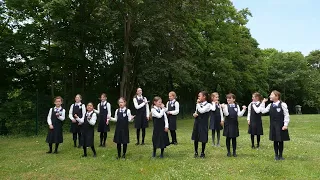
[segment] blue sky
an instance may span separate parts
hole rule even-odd
[[[249,20],[247,26],[250,30],[252,35],[259,43],[261,48],[274,48],[285,51],[299,51],[306,55],[308,55],[310,51],[320,49],[320,0],[232,0],[237,9],[249,8],[253,16]]]

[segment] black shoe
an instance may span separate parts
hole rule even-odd
[[[142,141],[141,145],[145,145],[144,141],[143,143]]]
[[[87,156],[88,155],[83,155],[80,157],[86,158]]]
[[[138,146],[136,145],[140,145],[140,143],[138,141],[135,145]]]
[[[281,156],[280,155],[278,160],[284,160],[286,159]]]
[[[45,153],[49,154],[53,152],[50,150],[47,152]]]
[[[93,157],[96,158],[97,156],[98,155],[94,154]]]
[[[78,148],[81,148],[83,146],[79,145],[78,144]]]
[[[122,156],[117,156],[116,160],[117,159],[118,161],[121,157]]]
[[[231,157],[231,153],[229,151],[227,154],[228,157]]]
[[[197,158],[198,157],[198,153],[197,152],[194,154],[194,158]]]
[[[153,153],[152,156],[152,158],[155,158],[156,157],[156,153]]]
[[[175,145],[178,145],[178,143],[176,142],[172,143]]]
[[[174,144],[173,140],[171,143],[170,141],[170,144]]]
[[[255,149],[255,146],[253,146],[250,148]]]
[[[125,153],[124,155],[123,153],[122,158],[125,159],[126,157]]]
[[[74,145],[75,149],[77,147],[75,143]]]
[[[258,144],[256,148],[259,149],[260,148],[260,144],[259,146]]]
[[[99,147],[102,147],[104,145],[100,144]]]
[[[58,151],[54,151],[53,154],[58,154]]]
[[[233,156],[233,157],[237,157],[237,155],[234,151]]]
[[[205,154],[203,153],[201,153],[200,158],[205,158]]]
[[[163,154],[161,154],[160,157],[161,159],[164,158]]]
[[[104,143],[103,142],[102,147],[106,147],[106,144]]]
[[[280,160],[278,155],[276,155],[274,159],[276,160]]]

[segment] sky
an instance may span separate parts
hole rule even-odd
[[[247,26],[249,28],[252,35],[258,42],[260,48],[273,48],[284,51],[299,51],[306,55],[313,50],[320,49],[320,0],[232,0],[237,9],[249,8],[250,11],[253,17],[250,17]]]

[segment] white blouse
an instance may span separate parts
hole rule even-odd
[[[73,110],[74,104],[71,105],[69,111],[69,119],[72,120],[77,120],[79,123],[82,121],[82,123],[85,116],[86,111],[85,106],[84,104],[80,103],[75,103],[79,106],[81,104],[83,104],[79,107],[81,107],[82,113],[82,118],[79,118],[79,117],[76,119],[73,117]]]
[[[171,111],[170,112],[171,115],[178,115],[179,113],[179,102],[175,100],[174,101],[175,110]],[[169,101],[168,103],[167,101],[166,108],[167,113],[168,112],[169,104],[171,107],[171,103],[173,103]]]
[[[137,109],[137,110],[142,108],[142,107],[146,106],[146,117],[149,117],[150,112],[149,108],[149,104],[144,102],[139,105],[137,99],[138,97],[138,99],[142,99],[142,97],[144,101],[147,101],[146,97],[141,96],[137,96],[137,98],[133,98],[133,101],[135,109]]]
[[[284,117],[284,126],[288,126],[289,122],[290,122],[290,118],[287,104],[283,102],[281,102],[281,107],[283,111]],[[280,101],[277,101],[277,102],[269,104],[265,109],[265,104],[263,101],[261,105],[262,106],[261,109],[261,113],[263,113],[264,114],[269,112],[270,110],[271,105],[274,104],[277,106],[279,105]]]
[[[109,102],[105,101],[103,102],[99,103],[97,107],[97,111],[95,108],[94,111],[97,115],[98,114],[100,113],[100,105],[102,104],[104,107],[105,105],[108,111],[107,117],[110,117],[111,115],[111,106]]]
[[[170,127],[169,126],[168,120],[165,111],[166,113],[166,109],[165,108],[163,109],[156,107],[154,107],[151,109],[152,117],[158,118],[162,118],[164,115],[165,127],[166,128]]]
[[[127,109],[126,117],[127,116],[128,117],[128,121],[130,122],[134,121],[133,120],[130,109]],[[113,118],[112,116],[110,120],[116,122],[117,122],[118,116],[118,110],[119,110],[118,108],[115,112],[115,117]],[[124,109],[121,109],[123,113],[126,109],[127,108],[122,108]]]
[[[223,111],[223,112],[225,116],[229,116],[228,107],[228,106],[233,105],[235,104],[228,104],[224,106]],[[239,112],[240,108],[238,104],[237,107],[237,113],[238,117],[244,116],[242,115],[244,114],[246,110],[244,109],[240,111]]]
[[[61,114],[61,115],[57,117],[60,121],[64,121],[65,119],[65,111],[63,108],[62,112],[61,111],[62,108],[63,107],[55,107],[55,109],[59,111],[60,112],[61,112]],[[47,121],[48,125],[52,125],[52,119],[51,121],[52,112],[52,108],[50,108],[47,118]]]
[[[251,111],[252,109],[251,108],[253,103],[254,103],[253,107],[254,111],[258,114],[261,113],[262,109],[262,107],[260,103],[261,102],[251,102],[248,107],[247,121],[250,121]],[[258,107],[255,106],[258,105],[260,104],[260,106]]]

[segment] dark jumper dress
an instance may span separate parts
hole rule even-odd
[[[284,117],[283,110],[281,104],[283,102],[281,102],[276,106],[270,105],[270,126],[269,139],[272,141],[289,141],[290,139],[288,130],[284,130],[283,132],[282,128],[284,125]]]
[[[117,114],[117,119],[115,131],[113,142],[117,143],[118,144],[128,144],[129,142],[129,125],[127,113],[127,109],[123,112],[120,111],[120,109],[118,109]]]
[[[194,123],[192,135],[191,139],[195,141],[206,143],[208,142],[208,124],[210,112],[207,112],[202,114],[198,112],[198,109],[197,112],[198,116],[195,118]],[[202,106],[204,106],[208,105],[208,103],[207,103]],[[170,124],[169,125],[170,127]]]
[[[251,107],[250,120],[250,124],[248,129],[248,133],[252,135],[263,135],[262,117],[262,113],[256,113],[254,110],[253,106],[259,107],[262,104],[260,103],[257,105],[253,103],[251,103]]]
[[[170,145],[168,134],[168,133],[164,131],[165,127],[165,121],[164,116],[166,115],[164,115],[160,118],[153,117],[153,133],[152,137],[153,147],[156,148],[165,148]],[[159,112],[158,109],[157,111]],[[170,124],[169,125],[170,127]]]
[[[224,122],[224,127],[223,136],[225,136],[231,138],[235,138],[239,136],[239,132],[238,113],[239,109],[237,108],[238,106],[239,105],[235,104],[235,107],[231,107],[231,105],[228,105],[228,110],[229,114],[226,118]]]
[[[51,111],[52,114],[51,115],[52,127],[53,125],[54,129],[49,129],[48,134],[46,140],[46,142],[51,144],[52,143],[63,143],[63,132],[62,128],[63,122],[57,118],[56,113],[60,113],[61,116],[63,109],[62,107],[60,110],[61,111],[55,111],[55,106]]]

